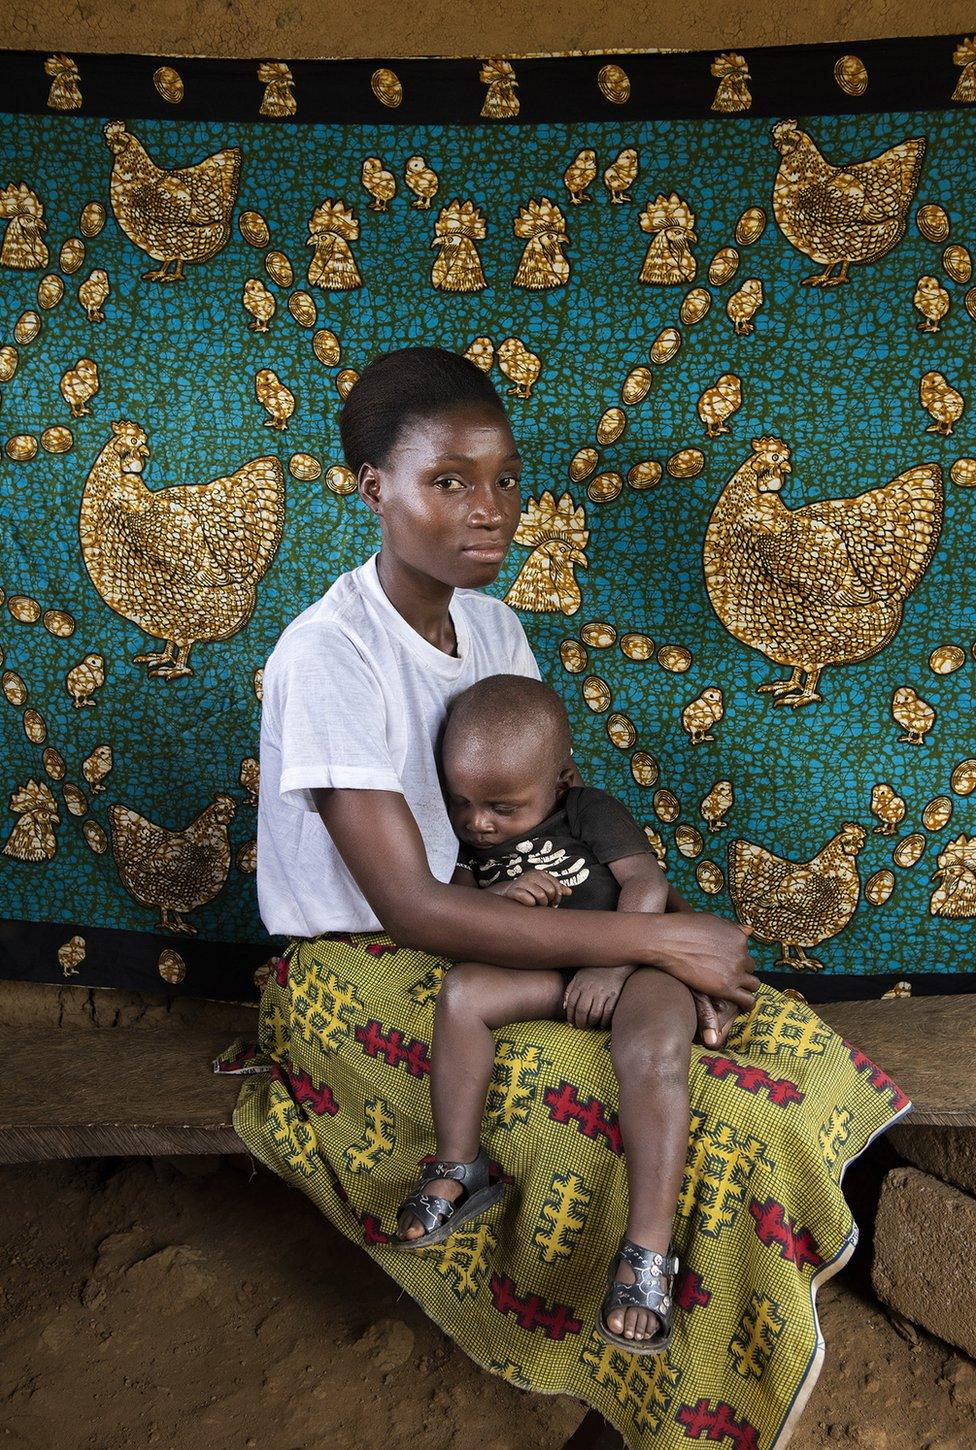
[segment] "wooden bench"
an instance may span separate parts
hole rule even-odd
[[[231,1154],[247,1151],[232,1127],[232,1114],[243,1078],[213,1074],[211,1061],[235,1036],[224,1029],[136,1028],[42,1029],[0,1028],[0,1163],[117,1155]],[[903,1121],[905,1126],[976,1126],[976,998],[975,994],[817,1004],[817,1014],[882,1066],[911,1097],[915,1108]]]

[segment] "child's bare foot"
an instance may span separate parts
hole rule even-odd
[[[621,1307],[610,1312],[606,1318],[606,1323],[613,1333],[637,1340],[652,1338],[659,1332],[660,1321],[657,1315],[649,1309],[633,1307],[625,1308]],[[616,1282],[632,1284],[636,1277],[634,1271],[629,1263],[621,1258],[614,1276]]]
[[[424,1194],[441,1197],[452,1202],[456,1200],[462,1192],[464,1185],[456,1179],[433,1179],[424,1186]],[[426,1231],[421,1223],[411,1211],[404,1211],[398,1221],[398,1236],[406,1241],[421,1237]]]

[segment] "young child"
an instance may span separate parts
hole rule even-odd
[[[423,1166],[419,1189],[400,1205],[396,1244],[407,1249],[442,1242],[502,1195],[504,1184],[490,1185],[480,1131],[495,1052],[492,1029],[516,1021],[566,1017],[575,1027],[612,1028],[611,1050],[620,1088],[620,1124],[627,1162],[630,1204],[626,1233],[608,1273],[608,1289],[596,1321],[603,1338],[635,1354],[661,1354],[671,1341],[672,1279],[678,1264],[669,1235],[686,1159],[689,1126],[688,1069],[697,1020],[691,990],[665,972],[624,963],[612,968],[526,970],[459,961],[446,974],[436,1003],[430,1089],[439,1160]],[[454,881],[501,894],[529,907],[664,912],[668,885],[643,831],[623,804],[599,789],[575,786],[569,721],[559,695],[542,681],[511,675],[488,676],[459,695],[450,706],[441,739],[440,765],[448,813],[461,845]]]

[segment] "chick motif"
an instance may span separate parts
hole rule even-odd
[[[518,84],[513,67],[509,61],[499,58],[484,61],[479,72],[479,80],[489,87],[480,112],[481,118],[506,119],[516,116],[519,111],[519,101],[514,92]]]
[[[727,825],[725,817],[731,809],[734,802],[734,789],[731,780],[718,780],[700,804],[700,813],[712,832],[722,829]]]
[[[10,797],[10,809],[19,817],[3,847],[2,854],[17,860],[34,863],[53,859],[57,849],[57,841],[54,828],[60,824],[56,800],[46,783],[29,779],[25,785],[15,790]]]
[[[923,321],[917,326],[921,332],[939,332],[942,319],[947,315],[950,304],[949,293],[934,276],[924,275],[919,278],[913,297],[914,306],[923,317]]]
[[[698,415],[705,427],[705,436],[712,438],[728,433],[727,421],[741,406],[742,398],[741,379],[735,374],[725,374],[720,376],[714,386],[704,391],[700,396],[697,407]]]
[[[688,204],[673,192],[669,197],[659,193],[653,204],[649,204],[641,211],[639,220],[642,230],[651,233],[653,238],[647,250],[639,277],[642,282],[664,285],[682,284],[696,278],[697,262],[689,247],[698,240],[694,229],[696,219]]]
[[[112,847],[117,869],[124,887],[140,904],[158,909],[160,916],[157,926],[166,931],[196,933],[196,927],[184,919],[186,914],[212,900],[225,885],[230,865],[228,826],[237,811],[233,798],[219,794],[197,819],[181,830],[172,830],[156,824],[130,808],[117,804],[109,807]]]
[[[388,212],[389,203],[396,194],[396,179],[390,171],[384,169],[379,157],[371,156],[363,160],[361,170],[361,182],[372,199],[367,208],[379,212]]]
[[[251,317],[250,329],[263,333],[269,330],[271,320],[276,312],[276,300],[274,296],[261,280],[256,278],[248,278],[244,285],[242,300],[244,308]]]
[[[526,347],[518,337],[505,338],[497,350],[497,359],[501,370],[513,385],[506,390],[510,394],[522,398],[530,398],[533,384],[537,381],[541,368],[541,359]]]
[[[874,827],[875,833],[887,836],[894,835],[896,828],[904,818],[906,813],[906,801],[898,795],[888,783],[878,782],[872,788],[870,806],[872,814],[876,816],[880,824]]]
[[[736,335],[743,336],[753,334],[755,327],[752,320],[763,304],[764,296],[762,284],[759,279],[749,278],[744,281],[738,290],[729,297],[726,306],[726,312],[734,327]]]
[[[109,279],[105,270],[99,268],[92,271],[87,279],[79,286],[78,295],[79,301],[85,309],[89,322],[100,322],[105,320],[103,308],[110,291]]]
[[[489,336],[479,336],[474,339],[465,350],[464,355],[484,372],[490,372],[494,359],[494,344]]]
[[[792,677],[757,687],[776,696],[776,704],[794,708],[823,699],[816,687],[825,666],[854,663],[874,655],[893,639],[901,623],[905,600],[919,583],[933,557],[941,529],[943,506],[942,470],[935,463],[917,465],[890,482],[852,498],[824,499],[790,510],[779,496],[790,470],[790,448],[778,437],[752,439],[752,454],[727,483],[709,519],[703,549],[703,570],[709,599],[720,621],[733,636],[779,665],[792,667]]]
[[[247,793],[247,803],[251,805],[257,805],[259,782],[259,760],[253,757],[246,757],[241,762],[239,777],[240,783]]]
[[[289,66],[282,62],[271,62],[258,65],[258,81],[266,87],[259,110],[260,115],[275,117],[286,117],[296,114],[297,104],[293,91],[294,80]]]
[[[521,207],[513,224],[514,235],[527,239],[513,281],[513,285],[538,290],[566,285],[570,275],[570,265],[564,253],[568,240],[563,214],[556,204],[544,195],[539,202],[531,198],[527,206]]]
[[[111,745],[106,742],[97,746],[82,764],[82,772],[85,779],[94,794],[103,792],[106,788],[103,782],[113,768],[113,754]]]
[[[928,371],[920,379],[919,394],[921,404],[933,421],[925,430],[949,437],[953,431],[953,426],[961,417],[965,407],[965,401],[961,393],[949,384],[942,372]]]
[[[866,161],[848,166],[831,165],[820,152],[811,137],[799,128],[795,120],[781,120],[772,127],[772,141],[782,157],[773,188],[773,213],[788,242],[826,270],[802,280],[810,285],[833,286],[850,281],[848,270],[851,263],[862,265],[878,260],[894,247],[905,233],[907,211],[918,185],[926,143],[924,137],[907,140]]]
[[[758,939],[779,943],[783,954],[774,965],[809,971],[823,971],[823,963],[804,950],[836,935],[850,922],[861,894],[856,859],[868,836],[861,824],[848,822],[814,858],[802,864],[777,856],[760,845],[742,839],[730,842],[728,850],[729,888],[737,916],[743,925],[751,925]]]
[[[577,205],[593,200],[588,189],[596,177],[598,169],[596,151],[591,148],[585,148],[580,150],[563,174],[563,182],[570,195],[571,203]]]
[[[405,184],[414,195],[412,206],[417,209],[430,209],[434,197],[439,187],[439,179],[437,173],[428,166],[423,155],[416,154],[409,157],[405,165],[404,178]]]
[[[104,659],[101,655],[91,653],[86,655],[81,662],[68,671],[65,680],[66,689],[72,699],[75,708],[95,705],[94,692],[105,683],[105,670]]]
[[[699,696],[683,708],[681,714],[682,727],[690,737],[689,744],[695,745],[716,739],[709,731],[724,717],[724,700],[721,688],[709,686]]]
[[[86,956],[86,941],[79,935],[73,935],[69,940],[58,948],[57,955],[58,961],[62,968],[63,975],[66,979],[78,974],[79,969]]]
[[[542,493],[538,502],[529,498],[514,537],[514,542],[530,549],[531,553],[505,596],[505,602],[514,608],[540,612],[561,612],[567,615],[576,614],[581,602],[581,592],[575,577],[574,567],[588,567],[584,551],[590,532],[585,526],[585,512],[582,506],[576,507],[570,493],[563,493],[558,504],[549,490]]]
[[[953,919],[970,919],[976,917],[976,837],[969,838],[962,834],[955,841],[948,842],[937,858],[937,869],[930,879],[939,882],[930,899],[930,914]]]
[[[309,283],[330,290],[348,290],[363,286],[362,278],[349,243],[357,239],[360,233],[359,223],[354,213],[342,202],[329,198],[314,210],[309,222],[309,233],[306,244],[314,249],[307,273]]]
[[[265,426],[284,432],[295,409],[295,396],[281,381],[272,369],[261,369],[255,376],[255,390],[258,400],[269,415],[265,422]]]
[[[184,281],[183,264],[206,262],[227,244],[240,178],[241,154],[239,148],[226,148],[184,168],[166,170],[155,163],[137,137],[116,119],[104,126],[104,138],[114,157],[111,178],[111,202],[118,224],[133,244],[161,265],[142,274],[143,279],[167,284]]]
[[[932,727],[936,718],[936,712],[930,704],[922,699],[912,687],[903,687],[896,688],[892,697],[891,713],[893,718],[905,733],[898,737],[900,743],[923,744],[925,736]]]
[[[629,190],[636,180],[639,170],[638,152],[633,148],[624,148],[606,169],[603,174],[603,181],[610,195],[610,203],[617,204],[632,200]]]
[[[66,370],[60,381],[60,392],[69,406],[72,419],[90,415],[91,409],[86,405],[98,393],[100,385],[97,365],[94,360],[84,357],[77,360],[74,368]]]

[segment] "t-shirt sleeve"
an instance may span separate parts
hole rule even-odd
[[[272,714],[271,733],[277,735],[281,755],[280,798],[302,809],[315,810],[310,790],[327,787],[403,791],[402,784],[389,752],[386,730],[387,706],[378,679],[353,640],[339,628],[302,629],[281,643],[279,656],[265,676],[265,697]]]
[[[613,796],[595,787],[581,787],[576,804],[574,833],[587,842],[602,865],[635,854],[650,853],[652,848],[643,830],[623,803]]]

